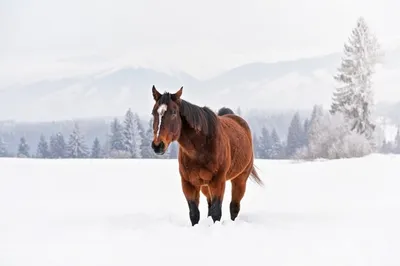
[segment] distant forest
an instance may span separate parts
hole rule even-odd
[[[130,109],[119,117],[46,122],[34,123],[4,121],[0,123],[0,157],[56,158],[158,158],[162,159],[177,158],[177,143],[173,143],[166,154],[157,157],[152,151],[150,145],[152,138],[151,121],[143,120]],[[252,111],[244,116],[239,107],[234,112],[245,117],[253,131],[253,135],[255,146],[255,154],[257,158],[285,158],[290,156],[290,151],[286,151],[287,141],[292,147],[291,140],[287,138],[288,134],[293,134],[288,131],[290,124],[298,124],[299,135],[304,135],[304,119],[302,120],[299,112],[288,111],[277,114],[256,111]],[[302,111],[303,115],[308,113]],[[301,144],[297,143],[294,147]]]
[[[150,146],[153,136],[151,128],[152,120],[148,121],[143,120],[129,108],[123,116],[107,119],[91,119],[68,121],[33,123],[0,122],[0,157],[20,157],[56,159],[61,158],[146,158],[173,159],[177,158],[178,147],[176,141],[171,145],[166,154],[158,156],[153,153]],[[243,116],[248,122],[253,132],[254,150],[255,157],[261,159],[287,159],[296,157],[296,153],[308,144],[310,137],[310,129],[317,106],[314,106],[314,110],[310,112],[289,112],[277,114],[253,111],[243,115],[240,108],[235,109],[236,113]],[[387,143],[384,139],[377,152],[400,152],[400,147],[396,148],[397,143]]]

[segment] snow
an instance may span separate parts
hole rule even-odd
[[[399,265],[400,210],[399,175],[400,156],[374,154],[363,158],[330,161],[302,162],[256,160],[257,165],[265,185],[263,189],[250,180],[238,219],[234,222],[229,220],[230,183],[228,183],[224,201],[222,222],[214,224],[206,216],[206,203],[203,195],[201,199],[201,220],[199,225],[191,228],[186,201],[182,195],[177,160],[95,159],[52,160],[0,158],[0,266],[29,266],[154,265],[245,265],[350,265]]]

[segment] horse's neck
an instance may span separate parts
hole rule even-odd
[[[180,138],[178,140],[179,145],[180,145],[183,150],[184,153],[190,157],[197,157],[202,154],[211,152],[212,146],[208,143],[206,143],[206,137],[202,135],[199,135],[195,133],[194,129],[184,128],[186,129],[182,129]]]

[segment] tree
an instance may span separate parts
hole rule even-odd
[[[56,135],[52,135],[50,138],[50,157],[53,158],[65,158],[66,156],[66,145],[64,137],[62,133],[60,132],[59,131]]]
[[[371,147],[369,142],[365,136],[350,130],[349,125],[345,122],[344,117],[340,112],[333,115],[329,113],[323,113],[321,109],[317,108],[313,114],[315,114],[311,120],[309,132],[309,137],[308,146],[297,151],[295,157],[303,159],[315,159],[319,158],[334,159],[356,157],[361,157],[371,152]]]
[[[125,115],[123,134],[124,140],[124,150],[128,151],[130,154],[132,158],[141,158],[142,156],[141,152],[142,138],[140,132],[140,124],[139,117],[134,115],[130,108],[128,110]]]
[[[400,128],[398,128],[395,138],[394,143],[393,152],[396,154],[400,154]]]
[[[36,157],[39,158],[50,158],[51,153],[50,155],[49,145],[44,135],[42,133],[40,136],[39,142],[37,148]]]
[[[288,131],[287,140],[286,154],[290,157],[296,153],[296,151],[304,146],[303,129],[300,121],[300,117],[298,112],[296,112],[293,117],[290,124]]]
[[[91,151],[91,158],[101,158],[102,155],[101,146],[98,138],[96,137],[93,142],[92,148]]]
[[[69,137],[67,148],[67,154],[68,158],[84,158],[88,157],[89,154],[87,146],[86,146],[84,138],[80,131],[79,125],[75,122],[73,130]]]
[[[153,119],[152,117],[149,121],[149,125],[145,133],[145,136],[142,143],[142,153],[144,158],[155,158],[156,156],[151,147],[151,143],[153,139]]]
[[[270,135],[268,130],[264,125],[261,130],[261,135],[258,142],[259,152],[259,154],[260,158],[265,159],[269,159],[270,157],[272,145],[271,144],[271,140]]]
[[[349,123],[350,130],[354,130],[359,134],[364,134],[368,139],[372,139],[375,126],[371,118],[371,110],[373,107],[372,76],[374,73],[374,66],[379,62],[380,54],[379,50],[380,46],[376,38],[372,33],[363,17],[360,17],[357,21],[356,26],[352,31],[347,44],[344,44],[344,57],[336,75],[334,75],[334,80],[343,85],[338,86],[333,93],[332,102],[330,112],[332,114],[339,112],[343,114],[346,122]]]
[[[123,128],[120,122],[117,118],[114,118],[114,119],[111,124],[111,132],[109,146],[110,144],[109,150],[110,148],[110,153],[120,152],[121,151],[125,151],[124,139],[123,132]]]
[[[276,128],[274,128],[271,134],[271,151],[270,158],[273,159],[279,159],[282,157],[283,147],[280,139],[275,129]]]
[[[309,124],[309,120],[307,119],[306,118],[303,124],[303,145],[306,146],[308,145],[308,138]]]
[[[253,143],[253,149],[254,157],[256,158],[260,158],[259,151],[259,140],[256,134],[257,133],[253,133],[252,141]]]
[[[2,136],[0,136],[0,157],[4,157],[8,156],[7,146]]]
[[[17,156],[20,157],[30,157],[29,152],[30,148],[26,141],[25,137],[21,137],[20,139],[20,143],[19,143]]]

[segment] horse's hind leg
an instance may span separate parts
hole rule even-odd
[[[240,210],[240,203],[245,193],[247,180],[251,172],[251,167],[250,170],[248,170],[244,172],[232,180],[231,179],[232,189],[232,195],[230,205],[230,210],[231,220],[234,221],[238,215]]]

